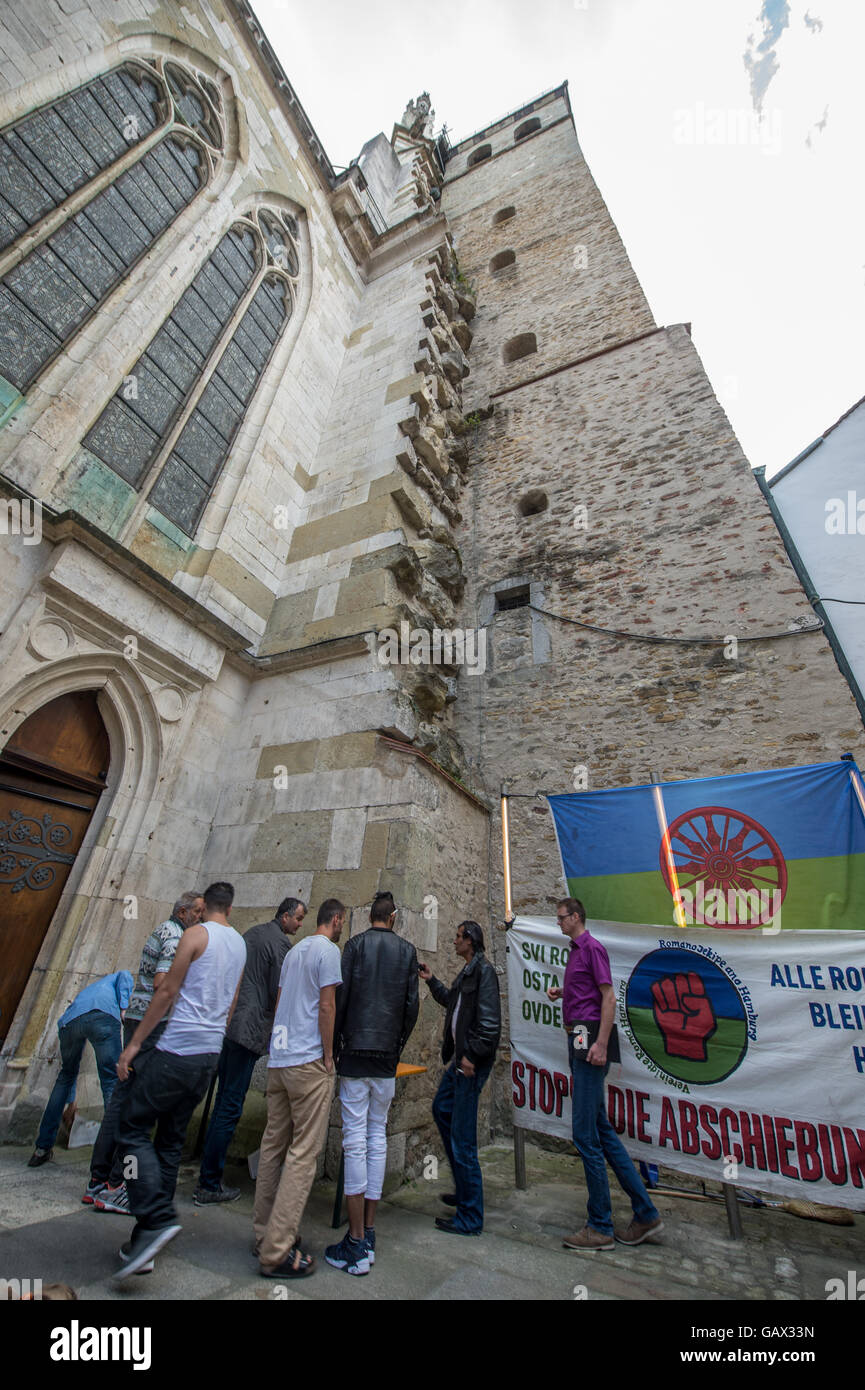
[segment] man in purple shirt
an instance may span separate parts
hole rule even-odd
[[[552,987],[546,992],[552,1001],[561,1000],[573,1082],[572,1130],[574,1143],[584,1163],[588,1195],[586,1227],[563,1241],[565,1248],[591,1252],[614,1249],[616,1240],[627,1245],[637,1245],[662,1229],[662,1220],[650,1199],[634,1165],[611,1124],[606,1110],[605,1085],[615,1013],[615,1001],[608,954],[604,946],[588,932],[583,904],[574,898],[564,898],[557,903],[557,918],[561,931],[572,943],[562,987]],[[626,1230],[614,1231],[606,1162],[633,1203],[633,1219]],[[618,1060],[617,1043],[613,1059]]]

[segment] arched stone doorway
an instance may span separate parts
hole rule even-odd
[[[6,1036],[77,854],[106,783],[110,759],[109,737],[97,705],[97,690],[85,690],[63,694],[36,710],[16,729],[0,755],[0,950],[3,966],[0,976],[0,1043]]]

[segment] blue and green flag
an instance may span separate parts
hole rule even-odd
[[[568,892],[582,901],[592,920],[663,925],[798,929],[865,930],[865,796],[861,777],[851,761],[831,763],[549,797]]]

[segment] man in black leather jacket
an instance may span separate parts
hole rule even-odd
[[[477,1113],[480,1093],[492,1069],[501,1029],[500,992],[495,969],[485,956],[482,928],[474,921],[464,921],[457,929],[454,948],[466,964],[449,989],[433,975],[428,965],[420,966],[420,975],[428,984],[434,999],[446,1009],[442,1058],[448,1064],[433,1104],[433,1112],[453,1174],[456,1190],[442,1199],[456,1208],[452,1219],[436,1218],[437,1228],[460,1235],[480,1235],[483,1225],[483,1187],[477,1149]]]
[[[340,1083],[349,1231],[340,1243],[327,1248],[324,1256],[330,1264],[351,1274],[366,1274],[375,1259],[375,1211],[382,1192],[386,1154],[386,1121],[394,1094],[397,1063],[418,1017],[418,962],[414,946],[394,933],[396,910],[391,893],[379,893],[371,908],[369,929],[349,939],[342,954],[342,985],[337,995],[337,1012],[334,1033],[334,1052]]]

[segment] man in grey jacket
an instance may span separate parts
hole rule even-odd
[[[207,1131],[194,1201],[197,1206],[233,1201],[240,1196],[240,1189],[223,1186],[222,1177],[228,1149],[241,1115],[256,1061],[268,1051],[282,965],[291,944],[289,938],[300,928],[306,914],[306,905],[299,898],[287,897],[279,905],[272,920],[252,927],[243,937],[247,950],[247,962],[236,1007],[225,1035],[218,1070],[218,1090],[213,1112]]]

